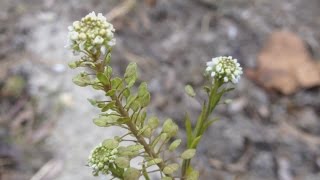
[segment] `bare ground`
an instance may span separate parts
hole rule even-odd
[[[62,160],[63,168],[57,179],[65,180],[74,179],[94,179],[90,174],[90,169],[85,166],[86,159],[91,149],[105,138],[118,133],[116,129],[101,129],[93,125],[91,121],[97,111],[86,102],[86,98],[97,96],[92,90],[76,87],[70,82],[74,72],[66,68],[67,62],[74,58],[64,47],[68,24],[92,11],[101,12],[111,18],[117,30],[117,44],[113,56],[113,64],[117,73],[123,73],[126,64],[131,61],[136,61],[140,68],[141,79],[149,83],[153,102],[149,112],[164,117],[172,117],[183,127],[184,112],[188,111],[192,114],[199,113],[200,105],[184,95],[183,86],[188,83],[198,87],[205,82],[202,76],[204,65],[212,56],[229,55],[237,57],[244,68],[255,67],[257,55],[268,35],[275,30],[284,29],[297,33],[307,44],[315,59],[320,59],[320,2],[316,0],[240,0],[236,1],[226,0],[158,0],[155,6],[149,6],[145,3],[128,0],[122,13],[113,9],[121,3],[117,1],[53,0],[8,1],[4,0],[1,4],[0,60],[3,70],[17,66],[30,72],[30,82],[31,92],[43,102],[59,98],[66,108],[56,121],[56,127],[45,145],[51,148],[57,159]],[[320,178],[320,156],[319,152],[320,134],[320,93],[319,88],[300,91],[291,96],[283,96],[275,92],[268,92],[244,77],[237,88],[228,98],[234,99],[234,104],[220,106],[214,114],[222,119],[213,125],[202,142],[199,151],[198,161],[194,162],[201,171],[202,179],[270,179],[289,180],[298,179],[315,180]]]

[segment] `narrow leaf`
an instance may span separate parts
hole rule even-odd
[[[190,147],[192,148],[196,148],[201,139],[202,136],[197,136],[199,137],[194,138],[192,142]]]
[[[174,151],[181,143],[181,139],[178,139],[174,141],[170,144],[169,148],[169,151]]]
[[[187,146],[190,147],[192,140],[193,140],[192,129],[191,121],[188,112],[186,115],[185,125],[187,137]]]

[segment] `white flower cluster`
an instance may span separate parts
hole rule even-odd
[[[100,145],[95,148],[91,153],[89,157],[88,164],[93,170],[93,175],[99,175],[99,173],[105,174],[109,174],[109,165],[113,163],[118,156],[118,150],[117,148],[113,149],[110,149],[100,144]]]
[[[230,56],[219,56],[221,57],[212,58],[212,60],[208,62],[207,61],[207,65],[206,72],[212,77],[219,80],[223,80],[226,84],[228,82],[237,83],[240,79],[241,74],[243,73],[239,63],[238,64],[237,59],[234,59]]]
[[[96,16],[95,12],[91,12],[79,21],[73,22],[73,25],[68,27],[69,32],[68,35],[68,42],[67,46],[75,52],[81,52],[85,51],[93,54],[100,53],[105,54],[107,49],[115,45],[114,30],[113,25],[107,22],[106,18],[99,12]]]

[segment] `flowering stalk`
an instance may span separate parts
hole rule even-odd
[[[188,149],[193,149],[195,150],[203,135],[207,129],[216,119],[209,120],[209,117],[219,102],[223,94],[234,89],[232,88],[223,88],[222,86],[226,83],[231,82],[234,84],[238,82],[242,73],[242,69],[236,59],[233,59],[231,56],[227,57],[223,56],[221,57],[213,58],[212,61],[207,62],[206,74],[212,78],[212,82],[207,86],[204,87],[207,93],[209,99],[208,103],[204,102],[203,105],[202,110],[199,116],[194,129],[192,129],[190,120],[188,116],[186,118],[185,124],[187,132],[187,145]],[[182,163],[182,177],[187,177],[191,175],[197,176],[193,169],[190,167],[191,159],[184,159]],[[188,90],[188,88],[185,89]]]
[[[101,174],[110,175],[114,178],[128,180],[138,180],[142,175],[146,180],[150,179],[149,173],[158,172],[163,180],[173,180],[175,172],[179,169],[180,165],[174,161],[165,157],[164,154],[175,151],[181,143],[181,139],[175,139],[172,143],[168,144],[176,135],[178,131],[178,127],[173,120],[167,118],[161,127],[157,117],[148,117],[145,109],[148,105],[151,97],[145,82],[140,84],[136,92],[132,88],[135,84],[138,77],[137,72],[137,66],[134,62],[129,64],[123,77],[118,77],[113,74],[110,64],[112,48],[115,44],[114,31],[112,24],[108,23],[103,15],[92,12],[79,21],[75,21],[69,28],[69,41],[67,47],[71,49],[75,54],[81,54],[80,60],[69,63],[70,68],[84,67],[88,69],[82,72],[73,78],[73,82],[80,87],[89,86],[105,93],[105,99],[88,99],[91,104],[99,108],[101,112],[99,116],[92,121],[98,126],[103,127],[117,126],[128,131],[122,136],[105,140],[93,150],[89,157],[88,164],[93,169],[93,175],[97,176]],[[190,163],[192,158],[195,154],[197,146],[204,132],[213,121],[209,120],[209,116],[219,102],[222,95],[231,89],[222,88],[223,84],[230,82],[236,83],[239,79],[242,71],[238,63],[230,57],[215,58],[208,62],[206,72],[212,79],[212,83],[206,87],[209,99],[208,103],[204,103],[202,111],[193,130],[189,117],[186,121],[187,137],[187,149],[179,156],[182,160],[182,179],[194,180],[198,179],[198,173],[190,167]],[[144,159],[136,166],[132,166],[131,160],[137,157],[141,157]],[[195,94],[191,86],[186,86],[187,93],[194,96]],[[158,168],[156,170],[148,171],[151,166]],[[123,142],[131,142],[125,146]],[[155,130],[161,128],[160,132]]]

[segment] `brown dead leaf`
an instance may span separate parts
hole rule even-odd
[[[258,56],[258,65],[256,70],[247,70],[247,76],[263,86],[267,89],[271,89],[279,91],[284,94],[288,95],[294,93],[300,88],[308,88],[318,86],[320,85],[320,70],[318,67],[318,63],[312,59],[303,41],[295,34],[291,32],[283,31],[279,31],[271,34],[270,38],[269,38],[264,47]]]
[[[157,2],[157,0],[145,0],[145,3],[151,7],[155,6]]]

